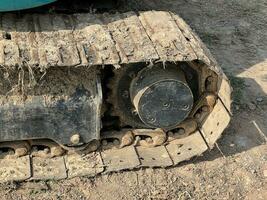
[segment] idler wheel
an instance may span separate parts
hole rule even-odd
[[[193,106],[193,95],[191,90],[189,86],[187,85],[184,73],[178,66],[168,66],[156,65],[156,66],[144,68],[138,73],[137,77],[133,79],[130,89],[130,93],[132,102],[142,122],[148,126],[154,128],[159,128],[170,129],[174,128],[184,120],[189,114]]]

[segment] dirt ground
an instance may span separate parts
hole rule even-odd
[[[142,0],[147,2],[146,6],[158,10],[170,10],[182,16],[200,36],[232,81],[234,92],[233,118],[231,124],[218,143],[218,147],[200,157],[193,159],[174,168],[164,169],[145,169],[134,171],[127,171],[100,176],[93,178],[75,178],[70,180],[29,183],[16,183],[0,185],[0,199],[104,199],[110,200],[117,199],[177,199],[244,199],[259,200],[267,199],[267,94],[267,0],[160,0]]]

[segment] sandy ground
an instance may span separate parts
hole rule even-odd
[[[170,10],[182,16],[201,37],[231,80],[234,90],[233,118],[230,126],[218,143],[218,147],[200,157],[196,158],[189,162],[183,163],[177,167],[168,169],[146,169],[134,171],[129,171],[96,177],[92,179],[86,178],[77,178],[69,180],[16,184],[17,183],[1,185],[0,191],[1,199],[105,199],[109,200],[118,199],[202,199],[249,199],[253,200],[267,199],[267,147],[266,143],[267,139],[267,37],[267,0],[163,0],[142,0],[147,2],[146,6],[142,5],[143,9],[148,7],[158,10]]]

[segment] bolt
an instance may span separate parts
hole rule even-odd
[[[108,144],[107,140],[102,140],[102,145],[105,146]]]
[[[208,110],[208,106],[203,106],[202,109],[202,111],[207,112]]]
[[[169,133],[168,131],[168,136],[171,137],[175,136],[174,135],[174,134],[171,130]]]
[[[182,128],[181,127],[178,131],[178,134],[181,135],[185,134],[185,130]]]
[[[72,135],[70,139],[71,143],[75,145],[79,144],[80,140],[80,135],[79,134],[75,134],[73,135]]]
[[[163,104],[163,106],[168,108],[169,106],[170,108],[170,104],[167,102]]]
[[[152,123],[156,121],[157,120],[153,117],[149,117],[148,120],[151,124]]]
[[[96,151],[98,148],[99,147],[98,144],[94,143],[93,144],[92,143],[90,147],[92,151]]]
[[[206,89],[209,91],[213,89],[212,88],[213,77],[210,76],[206,79],[207,81]]]
[[[201,115],[198,113],[196,113],[195,116],[198,120],[199,119]]]
[[[123,95],[122,93],[123,98],[129,98],[129,92],[127,90],[123,91]]]
[[[183,110],[188,110],[189,109],[189,105],[183,105]]]
[[[120,143],[121,142],[117,139],[114,139],[113,144],[115,145],[119,145]]]

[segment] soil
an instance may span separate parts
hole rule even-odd
[[[145,169],[134,171],[127,171],[89,178],[77,178],[61,181],[17,183],[2,184],[0,188],[1,199],[97,199],[208,199],[267,199],[267,119],[267,6],[266,0],[170,0],[142,0],[148,7],[158,10],[169,10],[182,16],[203,40],[231,80],[234,90],[233,115],[232,122],[214,149],[200,157],[195,158],[176,167],[167,169]]]

